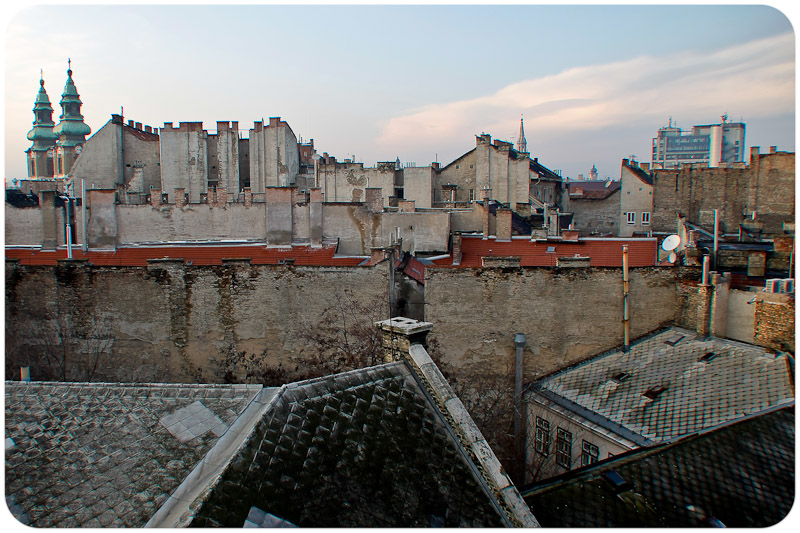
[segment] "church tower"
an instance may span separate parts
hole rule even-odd
[[[60,103],[62,110],[60,121],[53,131],[58,138],[56,145],[56,163],[55,176],[63,178],[67,175],[74,161],[79,154],[85,141],[85,137],[91,133],[90,127],[86,125],[80,112],[82,104],[72,78],[71,61],[68,60],[68,77]]]
[[[27,139],[33,141],[32,146],[26,150],[28,165],[28,177],[33,178],[43,178],[54,177],[54,155],[57,136],[53,131],[55,125],[52,118],[53,110],[44,86],[43,74],[40,74],[40,86],[33,110],[34,115],[33,128],[27,133]]]
[[[521,117],[519,134],[517,142],[517,146],[516,148],[518,152],[527,153],[527,143],[525,138],[524,131],[523,119]]]

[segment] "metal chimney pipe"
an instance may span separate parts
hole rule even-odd
[[[524,461],[524,435],[525,437],[524,424],[525,418],[522,412],[522,393],[524,348],[526,344],[526,336],[522,333],[517,333],[514,338],[515,349],[516,353],[515,364],[514,397],[514,414],[513,425],[515,449],[518,461]]]
[[[718,246],[719,234],[719,227],[718,210],[714,208],[714,226],[713,249],[713,267],[716,271],[717,263]]]
[[[630,334],[629,311],[629,276],[628,253],[628,246],[624,244],[622,248],[623,258],[623,351],[628,352],[630,345]]]

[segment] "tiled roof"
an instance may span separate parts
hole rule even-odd
[[[130,385],[91,383],[39,383],[5,382],[6,499],[18,520],[35,527],[141,527],[181,482],[188,471],[203,458],[224,430],[233,423],[258,392],[262,386],[228,385]]]
[[[357,266],[366,261],[369,256],[336,256],[336,245],[311,246],[307,245],[296,245],[283,247],[269,246],[262,244],[221,244],[206,243],[200,244],[150,245],[120,247],[113,251],[105,251],[89,250],[85,255],[79,247],[73,248],[73,260],[87,260],[90,264],[100,266],[146,266],[149,259],[180,259],[195,265],[221,265],[223,259],[250,259],[253,264],[279,264],[288,260],[294,260],[294,265],[311,266]],[[58,260],[67,259],[66,248],[55,250],[43,250],[39,248],[24,248],[6,247],[6,259],[18,259],[22,265],[56,265]]]
[[[618,425],[644,440],[655,443],[668,441],[793,401],[794,395],[787,355],[766,354],[764,348],[718,338],[700,338],[693,332],[678,328],[669,328],[632,344],[628,352],[614,351],[535,382],[529,392],[534,398],[572,410],[586,410],[598,416],[592,421],[613,431]]]
[[[530,163],[530,170],[536,172],[538,176],[538,179],[542,179],[558,181],[562,181],[562,178],[546,167],[542,165],[536,159],[532,159]],[[531,179],[537,179],[536,177]]]
[[[559,239],[538,240],[534,241],[527,237],[517,238],[513,236],[511,241],[498,241],[493,237],[484,240],[480,235],[462,235],[462,259],[460,264],[452,266],[452,258],[442,258],[434,261],[435,266],[454,267],[481,267],[483,257],[521,257],[520,266],[556,266],[556,260],[560,257],[590,256],[590,265],[596,267],[622,267],[622,245],[628,246],[629,267],[655,266],[657,251],[657,238],[582,238],[578,241],[567,241]]]
[[[191,526],[243,527],[252,507],[299,526],[327,527],[502,526],[501,515],[465,455],[407,366],[401,362],[383,365],[285,386],[274,399],[251,436],[204,499],[191,506],[197,509]]]
[[[610,196],[619,190],[621,186],[620,182],[612,180],[606,181],[593,180],[591,181],[573,181],[567,182],[568,189],[571,200],[590,199],[604,199]]]
[[[648,185],[653,185],[653,180],[652,176],[637,165],[629,163],[625,165],[634,175],[644,183]]]
[[[528,504],[535,509],[537,518],[544,527],[590,528],[595,527],[698,527],[721,526],[743,528],[767,527],[776,524],[787,516],[794,502],[795,488],[795,420],[793,406],[740,421],[701,435],[694,435],[671,444],[642,449],[564,475],[539,487],[522,491]],[[616,474],[624,485],[617,491],[607,479]]]

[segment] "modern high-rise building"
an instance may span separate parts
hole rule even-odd
[[[671,117],[667,127],[663,127],[658,130],[657,137],[652,139],[652,157],[651,168],[663,169],[676,168],[681,164],[692,163],[704,163],[711,167],[715,167],[722,163],[742,162],[744,158],[745,126],[744,122],[729,122],[727,115],[722,115],[720,124],[697,125],[692,127],[691,132],[685,132],[673,125]]]

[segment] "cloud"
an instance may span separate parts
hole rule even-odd
[[[493,94],[474,99],[427,106],[388,120],[377,141],[378,146],[405,146],[412,150],[425,146],[447,145],[454,136],[462,138],[465,133],[489,132],[501,137],[517,129],[520,113],[525,115],[526,130],[561,136],[574,132],[640,124],[661,124],[668,116],[680,113],[688,119],[712,122],[723,113],[752,118],[794,112],[794,35],[789,33],[754,41],[708,53],[696,52],[657,56],[642,56],[620,62],[572,68],[557,74],[518,82],[502,88]]]

